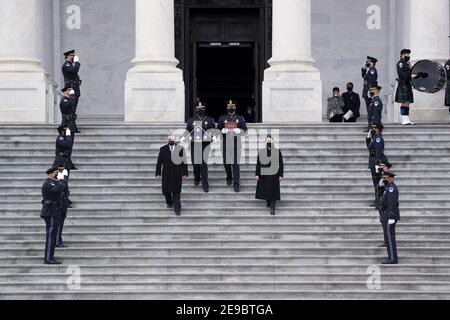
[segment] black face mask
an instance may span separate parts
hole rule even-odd
[[[375,93],[374,92],[370,92],[370,96],[373,97],[375,96]]]
[[[406,61],[410,61],[410,57],[409,56],[405,56],[404,59]]]
[[[234,114],[236,111],[236,109],[234,108],[229,108],[227,109],[229,114]]]
[[[268,143],[266,144],[268,149],[271,149],[273,147],[273,143]]]
[[[169,141],[169,143],[167,143],[171,146],[174,146],[175,145],[175,141]]]
[[[206,113],[205,110],[199,110],[198,112],[197,110],[197,115],[201,117],[205,116]]]
[[[367,62],[366,65],[367,69],[368,68],[371,66],[369,62]]]
[[[350,92],[354,91],[353,90],[353,87],[347,87],[347,91]]]

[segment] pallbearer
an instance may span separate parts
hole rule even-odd
[[[224,164],[226,175],[227,185],[233,185],[236,193],[240,192],[240,168],[241,146],[241,138],[248,130],[244,117],[240,115],[236,114],[236,104],[231,99],[227,104],[227,108],[228,114],[221,117],[218,123],[217,129],[221,130],[223,135],[222,150]]]
[[[199,102],[195,109],[196,115],[188,120],[186,131],[189,133],[191,158],[194,171],[194,183],[197,187],[202,182],[203,192],[208,193],[209,192],[208,171],[208,161],[209,147],[211,143],[215,138],[209,130],[216,128],[215,122],[213,118],[206,115],[206,106]],[[180,142],[184,142],[185,137],[184,136]]]
[[[175,136],[171,135],[168,138],[168,144],[160,148],[157,162],[155,175],[158,180],[162,180],[162,192],[165,197],[167,206],[169,208],[173,208],[177,216],[181,216],[181,202],[182,180],[188,177],[188,170],[185,150],[182,146],[175,144]]]
[[[275,215],[275,211],[276,201],[280,200],[280,183],[282,182],[284,175],[283,157],[281,151],[274,146],[274,141],[271,135],[268,135],[266,139],[266,144],[265,148],[259,151],[257,160],[256,171],[257,188],[256,189],[256,199],[266,200],[267,205],[271,210],[271,215]]]
[[[396,237],[395,228],[397,223],[400,219],[399,204],[399,190],[394,182],[395,174],[390,172],[388,172],[383,175],[386,181],[386,185],[384,193],[381,199],[381,222],[383,227],[385,242],[387,246],[388,259],[381,263],[384,264],[397,264],[398,262],[396,242]]]
[[[40,216],[45,220],[46,226],[46,239],[44,263],[54,265],[62,263],[55,260],[54,255],[57,237],[57,233],[59,229],[62,217],[62,199],[64,191],[64,188],[61,184],[57,183],[57,177],[59,173],[57,166],[46,170],[47,178],[42,187],[42,196],[43,198],[42,203],[43,207]]]

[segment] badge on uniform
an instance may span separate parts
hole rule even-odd
[[[374,70],[371,70],[371,73],[372,75],[376,73],[375,72]]]
[[[378,137],[376,140],[377,143],[380,143],[381,141],[380,137],[379,139]]]
[[[403,68],[403,63],[400,62],[399,64],[400,68]]]
[[[377,101],[373,104],[376,106],[380,105],[379,104]]]
[[[390,191],[392,193],[394,190],[393,186],[392,188],[391,186],[389,189],[389,193]]]
[[[450,70],[450,65],[447,65],[446,68],[448,70]]]
[[[66,66],[70,66],[70,63],[67,63]]]

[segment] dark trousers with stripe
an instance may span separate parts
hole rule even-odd
[[[57,235],[60,225],[61,220],[53,217],[46,217],[44,218],[46,225],[46,237],[45,254],[44,261],[46,262],[54,260],[54,255],[57,237]]]
[[[208,159],[208,155],[204,154],[206,149],[209,145],[203,143],[199,143],[196,145],[191,143],[191,160],[193,165],[194,177],[195,182],[202,182],[202,187],[209,187],[208,176],[208,164],[207,166]]]
[[[383,222],[382,223],[383,229],[385,242],[387,249],[389,260],[392,262],[398,262],[397,251],[396,240],[396,236],[395,231],[396,223],[389,225],[387,221]]]

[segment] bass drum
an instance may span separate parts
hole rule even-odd
[[[412,71],[413,74],[421,74],[422,76],[411,80],[412,84],[415,89],[421,92],[430,93],[436,93],[445,88],[446,80],[446,73],[444,67],[438,63],[428,60],[420,60],[413,66]]]

